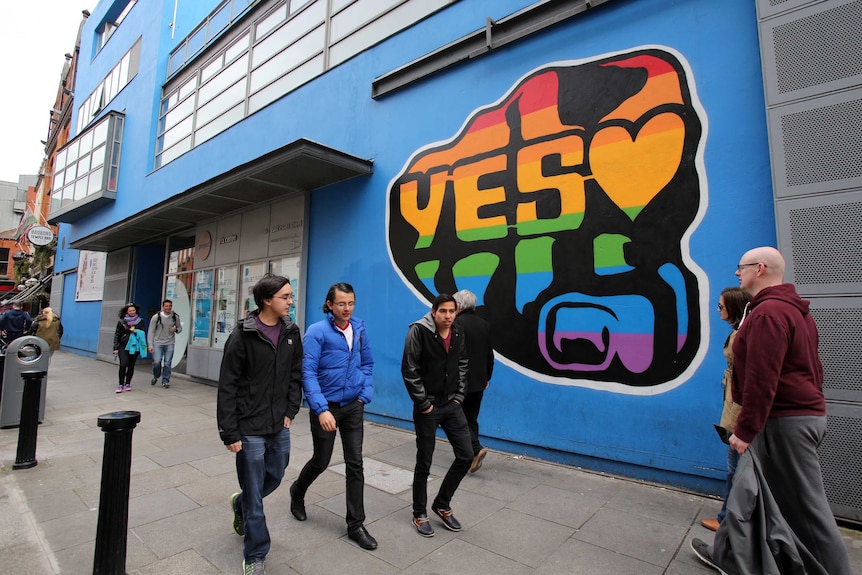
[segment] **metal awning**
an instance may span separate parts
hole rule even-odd
[[[72,248],[108,252],[132,245],[161,244],[167,236],[195,227],[198,223],[264,202],[268,202],[299,192],[312,190],[372,172],[373,163],[306,139],[299,139],[277,150],[227,172],[100,231],[70,243]]]
[[[52,280],[53,276],[52,275],[48,275],[40,279],[40,281],[24,290],[16,293],[10,297],[1,301],[0,300],[0,305],[4,306],[14,303],[27,301],[41,290],[43,286]],[[7,292],[7,296],[13,294],[13,292]]]

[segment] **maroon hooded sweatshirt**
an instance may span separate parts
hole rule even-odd
[[[734,433],[742,441],[750,444],[765,425],[768,418],[799,416],[826,416],[826,404],[822,389],[823,381],[823,369],[818,353],[818,332],[814,321],[809,312],[809,302],[800,298],[793,284],[781,284],[762,289],[751,301],[748,314],[743,321],[733,344],[733,399],[742,406]]]

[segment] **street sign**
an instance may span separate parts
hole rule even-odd
[[[31,243],[38,246],[49,245],[54,238],[54,234],[50,227],[38,225],[30,228],[27,234]]]

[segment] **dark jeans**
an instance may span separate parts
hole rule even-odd
[[[119,368],[119,385],[130,385],[134,373],[136,361],[138,357],[138,353],[131,354],[123,346],[118,350]]]
[[[413,515],[418,516],[427,514],[427,483],[435,447],[437,426],[442,427],[454,451],[455,459],[443,480],[432,507],[449,509],[452,496],[469,469],[473,458],[469,429],[461,406],[453,401],[441,406],[435,406],[429,414],[422,414],[414,407],[413,415],[416,434],[417,452],[413,486]]]
[[[484,393],[484,389],[476,392],[468,392],[465,397],[462,407],[470,433],[472,445],[473,455],[477,455],[482,448],[479,439],[479,431],[478,418]]]
[[[727,458],[727,465],[728,469],[725,486],[724,497],[724,501],[721,509],[716,519],[721,523],[725,518],[727,511],[727,502],[732,486],[733,479],[739,460],[739,455],[737,451],[730,447],[728,447]]]
[[[247,562],[265,559],[270,549],[270,537],[263,509],[263,499],[271,493],[280,485],[289,461],[290,445],[290,428],[283,428],[274,434],[259,436],[242,436],[242,450],[237,453],[236,460],[237,476],[242,493],[236,500],[236,504],[242,514],[244,527],[244,557]]]
[[[364,404],[358,399],[343,407],[336,404],[329,404],[329,410],[335,419],[342,443],[346,472],[347,525],[349,531],[362,525],[365,521],[364,502],[364,478],[362,452],[363,434]],[[336,431],[329,432],[324,430],[316,416],[310,415],[310,424],[313,442],[313,456],[302,469],[295,483],[294,494],[298,499],[303,499],[308,488],[329,465],[334,447]]]

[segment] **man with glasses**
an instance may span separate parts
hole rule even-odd
[[[733,345],[733,400],[742,406],[729,445],[742,456],[750,447],[759,462],[763,477],[784,520],[799,544],[808,551],[793,557],[788,540],[775,552],[775,562],[785,566],[794,561],[803,563],[806,573],[851,574],[848,554],[826,497],[817,449],[824,437],[827,425],[825,398],[823,392],[823,369],[818,353],[818,331],[809,311],[809,302],[800,298],[794,286],[783,282],[785,262],[778,250],[770,247],[761,247],[745,252],[736,270],[740,285],[752,298]],[[694,539],[691,547],[703,561],[721,571],[713,555],[714,550],[700,539]],[[730,546],[734,561],[742,564],[753,559],[746,554],[750,550],[743,545],[741,549]],[[779,517],[772,517],[770,523],[774,530]],[[720,529],[717,537],[728,535]]]
[[[270,537],[263,509],[263,499],[280,485],[289,461],[290,445],[290,426],[300,407],[303,352],[299,329],[290,319],[288,314],[293,302],[293,292],[286,277],[267,274],[256,283],[252,290],[257,309],[241,320],[226,342],[220,373],[217,401],[217,421],[220,436],[229,451],[236,454],[236,470],[241,491],[230,497],[234,531],[244,538],[243,575],[264,574],[264,562],[270,548]]]
[[[299,521],[306,521],[305,496],[310,486],[329,465],[334,447],[336,429],[340,431],[345,463],[348,537],[365,550],[377,549],[378,543],[368,532],[364,525],[364,478],[362,452],[364,416],[364,408],[373,398],[373,359],[365,324],[359,319],[352,316],[355,306],[355,295],[352,285],[345,283],[336,283],[329,288],[323,308],[327,318],[309,326],[304,337],[303,388],[310,411],[310,424],[313,443],[313,454],[290,489],[292,515]]]

